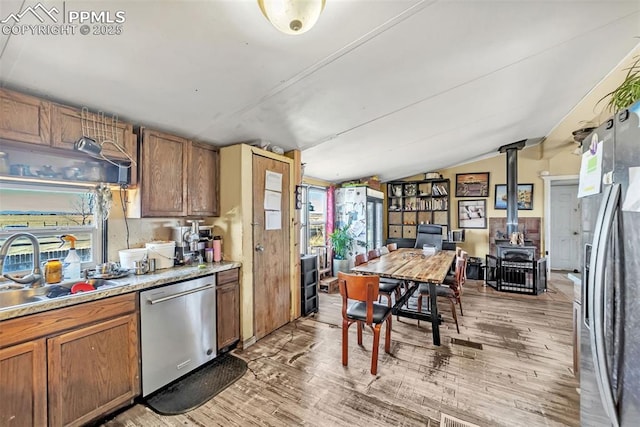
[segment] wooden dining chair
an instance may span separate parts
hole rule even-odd
[[[386,353],[390,353],[390,344],[392,323],[391,308],[374,302],[378,299],[379,287],[379,278],[375,275],[358,275],[339,272],[338,277],[339,290],[342,297],[342,366],[348,366],[348,329],[353,323],[357,323],[357,334],[358,344],[362,346],[362,329],[363,325],[369,326],[373,333],[373,343],[370,373],[377,375],[377,367],[380,335],[382,324],[386,322],[385,344],[384,349]],[[349,303],[349,299],[354,301]]]
[[[456,258],[456,275],[452,278],[448,277],[444,279],[444,284],[449,286],[453,290],[456,297],[457,302],[460,308],[461,315],[463,316],[462,302],[461,298],[466,280],[466,272],[468,260],[468,252],[464,251],[460,251],[460,256]],[[459,273],[458,269],[458,262],[462,263],[461,270]]]
[[[391,252],[398,250],[397,243],[390,243],[386,245],[386,246],[390,253]]]
[[[466,263],[461,257],[456,260],[456,269],[455,282],[445,286],[445,284],[436,286],[436,297],[444,297],[448,299],[451,305],[452,315],[456,325],[457,332],[460,333],[455,305],[459,303],[461,304],[461,286],[464,268]],[[422,301],[423,297],[430,298],[430,293],[429,284],[421,283],[418,288],[417,311],[422,312]]]
[[[363,254],[357,254],[354,261],[354,265],[357,266],[367,262],[368,261],[367,254],[361,253]]]
[[[369,260],[370,260],[381,257],[380,256],[380,251],[377,249],[373,249],[369,251],[367,255]]]
[[[387,306],[391,307],[392,301],[391,294],[395,293],[397,298],[399,298],[400,286],[402,283],[402,281],[396,279],[384,278],[379,278],[379,296],[378,302],[381,302],[381,296],[384,295],[387,299]],[[354,265],[357,266],[369,261],[367,254],[357,254],[355,258]]]

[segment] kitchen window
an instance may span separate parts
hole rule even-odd
[[[18,232],[27,232],[36,236],[40,244],[40,258],[42,262],[56,258],[62,260],[68,255],[69,243],[61,244],[60,235],[72,234],[77,238],[76,250],[81,259],[83,269],[102,261],[103,220],[96,220],[96,213],[98,206],[97,192],[92,187],[68,186],[59,186],[43,184],[34,185],[19,183],[7,183],[3,182],[0,187],[0,245],[4,244],[7,238]],[[33,249],[28,239],[21,238],[14,241],[5,260],[3,273],[29,272],[33,264]]]

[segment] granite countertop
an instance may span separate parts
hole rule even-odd
[[[8,307],[0,309],[0,321],[36,313],[102,299],[118,295],[137,291],[208,275],[227,270],[242,267],[239,262],[222,262],[218,263],[206,264],[205,269],[197,266],[187,266],[158,270],[154,273],[137,276],[133,274],[123,278],[109,280],[117,285],[101,287],[94,291],[73,294],[50,299],[46,298],[39,301]]]

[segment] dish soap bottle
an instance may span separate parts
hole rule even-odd
[[[69,252],[67,256],[63,261],[63,280],[75,280],[81,278],[81,260],[76,251],[75,246],[76,241],[76,237],[72,235],[62,235],[60,238],[63,242],[61,246],[66,242],[70,242],[70,247]]]

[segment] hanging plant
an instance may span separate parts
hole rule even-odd
[[[636,56],[634,61],[630,67],[626,69],[627,73],[623,82],[614,90],[606,95],[598,101],[598,103],[610,97],[605,107],[612,113],[625,109],[636,101],[640,99],[640,56]]]

